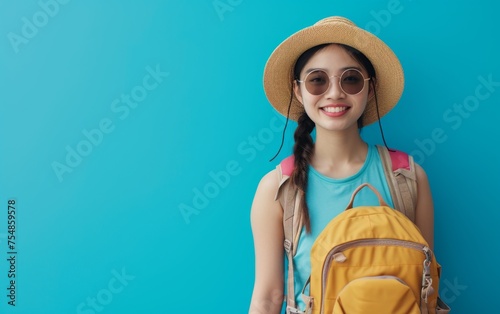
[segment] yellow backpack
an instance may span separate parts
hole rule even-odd
[[[397,151],[389,151],[380,145],[378,149],[382,160],[396,210],[389,207],[375,188],[365,183],[355,190],[345,211],[333,219],[318,236],[311,249],[311,267],[310,286],[310,295],[301,294],[307,306],[304,313],[295,307],[293,271],[293,257],[302,225],[299,213],[300,196],[296,189],[290,187],[288,178],[293,170],[293,158],[286,159],[278,167],[280,179],[280,186],[276,198],[280,200],[284,210],[285,249],[288,259],[287,308],[286,313],[341,314],[376,313],[396,313],[415,314],[419,313],[442,314],[449,313],[450,308],[438,298],[440,267],[419,230],[413,222],[416,197],[416,178],[412,157]],[[351,208],[355,197],[363,187],[369,187],[379,198],[380,206],[366,206]]]

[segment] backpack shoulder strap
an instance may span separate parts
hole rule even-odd
[[[403,152],[395,150],[388,150],[385,146],[377,145],[377,146],[382,162],[387,181],[394,204],[394,208],[406,215],[411,221],[415,222],[415,209],[417,197],[417,191],[415,167],[413,157]]]
[[[293,261],[293,257],[296,253],[295,249],[297,244],[302,222],[300,212],[300,206],[301,196],[297,189],[291,184],[290,177],[294,169],[294,156],[292,155],[283,160],[276,168],[279,180],[279,187],[275,199],[279,201],[283,209],[284,243],[284,248],[287,256],[288,262],[287,291],[286,301],[287,305],[287,312],[288,314],[290,309],[295,309],[294,269]]]
[[[300,205],[301,195],[291,182],[290,177],[294,169],[294,156],[292,155],[284,159],[277,167],[277,171],[279,179],[279,187],[275,199],[279,201],[284,211],[283,217],[285,241],[285,245],[291,247],[290,251],[295,252],[294,247],[296,246],[300,232],[302,221],[300,213]]]

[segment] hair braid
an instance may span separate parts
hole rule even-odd
[[[310,221],[306,199],[306,195],[308,182],[308,167],[311,161],[314,145],[311,133],[315,127],[314,123],[304,111],[298,120],[298,125],[294,134],[295,143],[293,150],[295,159],[294,162],[295,167],[292,176],[292,182],[298,189],[298,193],[302,193],[301,204],[301,212],[306,230],[309,234],[311,230]]]

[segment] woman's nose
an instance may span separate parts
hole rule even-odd
[[[330,78],[330,83],[329,87],[325,93],[324,96],[327,98],[336,99],[340,99],[345,97],[346,96],[344,92],[341,88],[339,82],[339,78],[335,76],[331,77]]]

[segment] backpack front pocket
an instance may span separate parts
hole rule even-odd
[[[338,295],[333,308],[333,314],[364,314],[369,313],[386,314],[420,314],[419,301],[419,297],[414,295],[410,287],[402,280],[394,276],[374,276],[372,277],[364,277],[353,280],[342,289]]]

